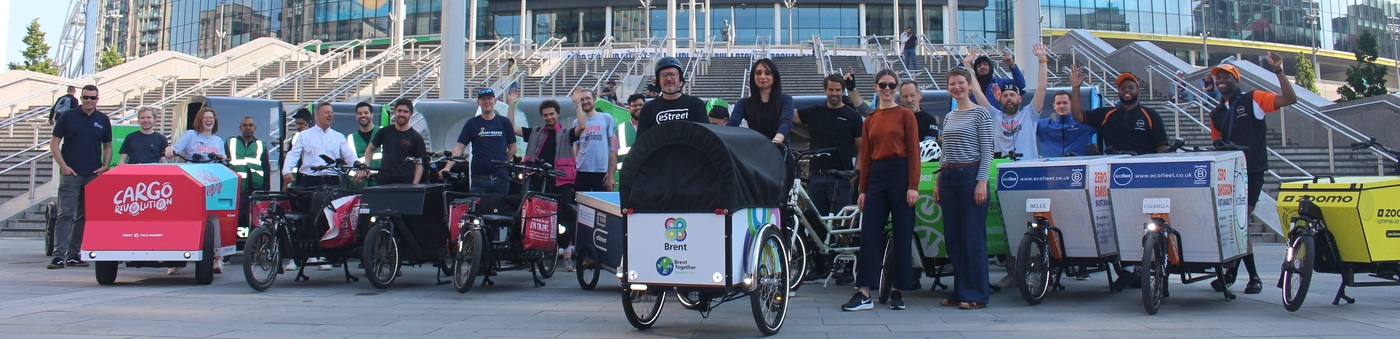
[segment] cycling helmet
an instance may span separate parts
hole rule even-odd
[[[654,83],[659,86],[660,72],[665,69],[675,67],[680,73],[680,80],[683,84],[685,80],[684,68],[676,57],[662,57],[657,63],[654,72]]]
[[[927,139],[919,143],[921,151],[920,152],[921,162],[929,162],[938,160],[941,156],[941,149],[938,143],[933,139]]]

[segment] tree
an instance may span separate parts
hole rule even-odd
[[[1340,102],[1389,94],[1385,87],[1387,68],[1375,63],[1379,53],[1377,37],[1369,31],[1364,31],[1358,40],[1358,47],[1353,51],[1358,64],[1349,67],[1346,73],[1346,85],[1338,89],[1338,93],[1342,97],[1337,101]]]
[[[1317,94],[1318,91],[1315,84],[1317,76],[1310,58],[1309,60],[1304,53],[1299,52],[1296,58],[1295,83]]]
[[[121,64],[125,62],[124,57],[120,54],[110,45],[109,45],[101,51],[96,64],[97,71],[102,71]]]
[[[59,70],[52,59],[47,56],[51,47],[44,42],[45,33],[40,30],[40,26],[38,19],[34,19],[26,29],[26,34],[22,41],[26,46],[21,52],[25,60],[21,63],[9,63],[7,67],[11,70],[24,70],[53,75],[57,75]]]

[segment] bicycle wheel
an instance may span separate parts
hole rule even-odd
[[[371,284],[380,289],[385,289],[391,286],[397,275],[399,268],[399,259],[397,243],[389,229],[389,225],[382,221],[373,226],[368,232],[364,243],[362,262],[365,270],[365,274]]]
[[[1040,234],[1025,236],[1019,245],[1018,254],[1016,258],[1015,268],[1016,272],[1014,276],[1020,280],[1018,288],[1023,299],[1030,305],[1036,305],[1041,303],[1050,290],[1051,272],[1051,260],[1047,250],[1049,245],[1044,237]]]
[[[1315,238],[1311,235],[1301,235],[1291,241],[1282,272],[1283,286],[1282,298],[1286,310],[1293,312],[1299,309],[1304,301],[1310,284],[1310,280],[1313,272]]]
[[[592,256],[592,250],[586,247],[579,246],[573,256],[573,260],[575,260],[576,275],[579,284],[582,289],[590,291],[595,288],[601,274],[601,265],[598,264],[598,259]]]
[[[101,285],[109,285],[114,284],[118,269],[119,262],[113,261],[99,261],[94,263],[95,267],[96,280]]]
[[[788,303],[789,285],[787,280],[791,276],[786,266],[790,261],[786,256],[788,252],[783,248],[785,242],[775,229],[769,228],[760,233],[758,247],[758,266],[753,268],[756,286],[749,295],[755,321],[763,335],[773,335],[779,331],[785,319],[785,315]]]
[[[639,291],[633,291],[625,286],[622,290],[622,300],[625,314],[630,324],[636,329],[643,330],[651,327],[656,321],[660,313],[664,306],[665,292],[645,290]]]
[[[1147,233],[1144,243],[1143,257],[1140,267],[1141,285],[1144,308],[1149,315],[1154,315],[1158,312],[1166,287],[1166,253],[1163,247],[1162,234],[1158,232]]]
[[[893,263],[893,257],[894,253],[893,246],[893,236],[887,233],[887,237],[885,243],[885,250],[881,265],[878,296],[878,303],[882,304],[886,304],[892,291],[892,284],[890,271],[890,267]]]
[[[805,241],[798,231],[794,230],[783,230],[784,235],[783,238],[788,239],[786,246],[788,259],[787,264],[789,290],[796,291],[800,288],[802,281],[807,273],[809,259],[806,246]]]
[[[559,258],[559,251],[558,247],[554,247],[553,250],[545,252],[540,259],[539,266],[539,271],[541,278],[551,278],[555,272]]]
[[[245,248],[243,264],[243,270],[246,281],[251,288],[257,291],[264,291],[270,287],[277,277],[280,264],[280,254],[277,237],[268,227],[258,227],[251,232],[245,244]]]
[[[214,273],[213,272],[215,256],[215,239],[218,222],[212,215],[206,222],[202,245],[202,259],[195,263],[195,283],[201,285],[208,285],[212,283]]]
[[[467,293],[473,286],[481,266],[483,247],[481,234],[479,229],[472,229],[468,230],[464,228],[456,244],[456,251],[453,266],[453,280],[454,289],[460,293]]]

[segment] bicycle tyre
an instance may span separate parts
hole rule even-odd
[[[278,270],[280,265],[280,252],[276,235],[267,227],[257,227],[251,232],[245,245],[244,257],[242,265],[245,279],[249,286],[256,291],[264,291],[271,287],[279,274]]]
[[[467,293],[472,288],[481,267],[483,247],[483,242],[480,229],[467,229],[463,228],[458,240],[453,266],[453,280],[454,289],[459,293]]]
[[[756,285],[750,293],[749,297],[755,322],[761,332],[765,335],[773,335],[779,331],[785,319],[790,293],[788,280],[791,276],[789,267],[783,267],[792,261],[786,257],[789,252],[784,248],[786,242],[777,230],[769,227],[759,234],[757,266],[752,269]]]
[[[1047,240],[1040,234],[1025,236],[1019,245],[1018,254],[1016,258],[1014,277],[1021,280],[1018,284],[1018,288],[1023,299],[1030,305],[1039,305],[1047,295],[1050,289],[1051,271],[1050,267],[1052,259],[1049,257]]]
[[[1291,241],[1282,273],[1283,286],[1282,297],[1286,311],[1295,312],[1300,308],[1304,301],[1310,285],[1310,280],[1313,273],[1313,266],[1315,258],[1315,238],[1311,235],[1302,235]]]
[[[388,228],[388,224],[381,220],[370,229],[366,236],[364,244],[362,261],[365,271],[365,275],[374,287],[380,289],[386,289],[391,286],[395,279],[399,268],[399,258],[396,240]]]
[[[1155,315],[1159,310],[1165,292],[1166,276],[1166,256],[1161,232],[1151,232],[1145,236],[1142,262],[1140,267],[1142,271],[1140,274],[1143,303],[1146,312],[1150,315]]]

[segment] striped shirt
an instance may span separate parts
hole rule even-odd
[[[994,123],[990,112],[984,108],[979,106],[970,110],[960,111],[953,111],[947,114],[941,133],[941,153],[940,165],[952,164],[979,163],[977,180],[988,180],[994,145]]]

